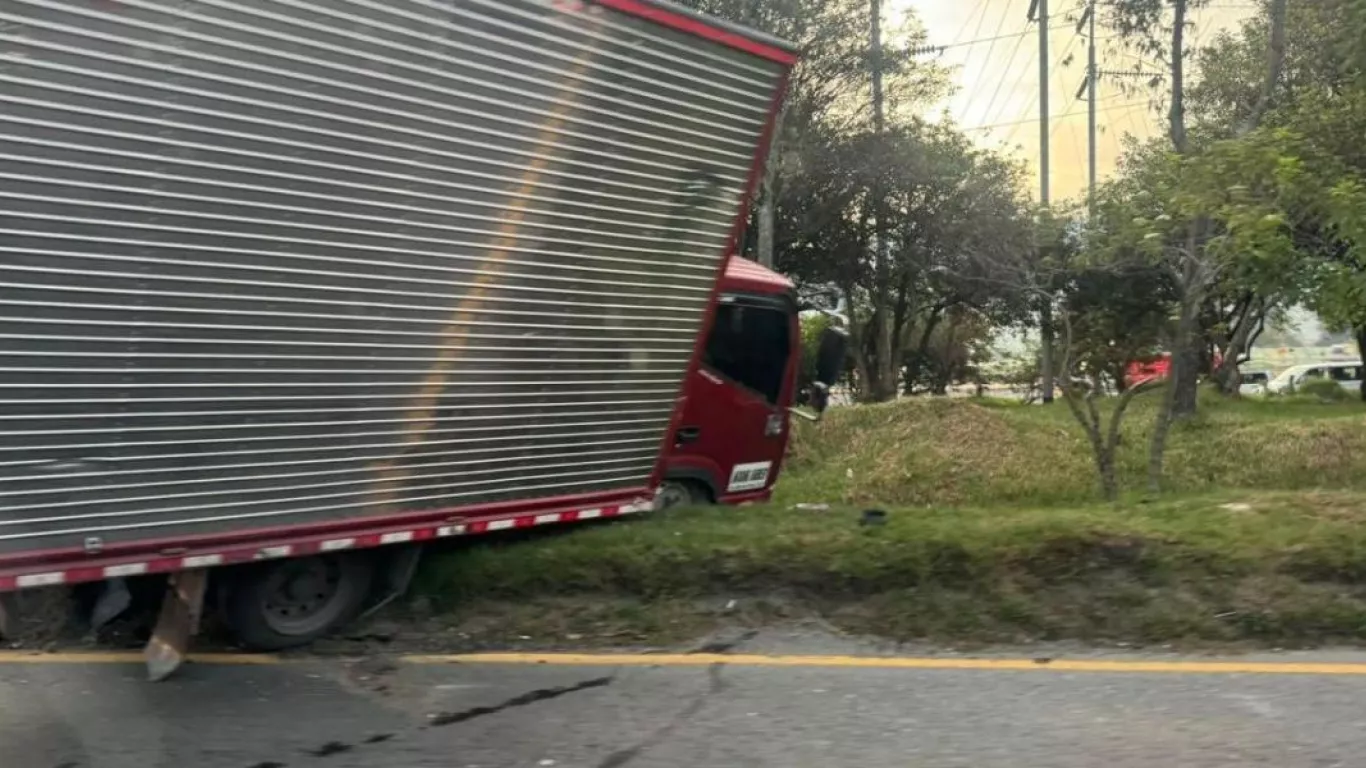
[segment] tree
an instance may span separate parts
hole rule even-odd
[[[1228,164],[1237,161],[1234,149],[1202,137],[1193,143],[1186,112],[1187,61],[1193,56],[1185,38],[1191,12],[1205,5],[1205,0],[1111,0],[1109,25],[1117,31],[1120,43],[1166,63],[1167,72],[1149,81],[1168,106],[1168,135],[1171,157],[1150,156],[1140,165],[1163,195],[1150,198],[1148,208],[1172,208],[1176,214],[1163,210],[1157,219],[1135,216],[1151,258],[1168,269],[1176,294],[1176,317],[1170,337],[1172,368],[1149,446],[1149,484],[1154,490],[1160,485],[1163,457],[1172,419],[1194,413],[1200,360],[1201,319],[1218,281],[1228,272],[1230,253],[1227,244],[1241,239],[1231,236],[1231,224],[1244,234],[1273,227],[1249,227],[1239,201],[1222,200],[1209,183],[1236,175]],[[1234,135],[1242,138],[1256,130],[1275,98],[1284,67],[1287,0],[1269,0],[1266,6],[1268,33],[1261,85],[1251,106],[1238,119]],[[1246,345],[1247,327],[1228,335],[1229,341]],[[1218,219],[1223,212],[1233,216]]]
[[[1358,0],[1322,0],[1291,4],[1283,30],[1285,65],[1280,75],[1279,96],[1267,110],[1263,125],[1287,129],[1301,140],[1300,157],[1313,161],[1320,191],[1333,190],[1332,199],[1317,199],[1293,212],[1296,244],[1296,272],[1269,276],[1265,281],[1276,288],[1263,296],[1284,296],[1286,285],[1300,291],[1297,297],[1321,313],[1333,328],[1364,335],[1366,314],[1357,285],[1361,278],[1361,264],[1355,253],[1352,221],[1353,181],[1366,173],[1366,155],[1359,138],[1366,133],[1366,99],[1362,79],[1361,33],[1366,22],[1366,4]],[[1261,100],[1266,88],[1249,75],[1247,64],[1276,37],[1274,17],[1263,14],[1247,22],[1235,33],[1221,35],[1201,57],[1204,80],[1195,95],[1213,132],[1233,123],[1232,116]]]
[[[869,6],[866,0],[682,0],[687,7],[762,30],[793,43],[801,52],[801,58],[790,79],[788,93],[778,118],[778,128],[758,191],[746,252],[761,263],[774,264],[782,234],[778,211],[788,183],[800,172],[806,152],[817,151],[827,132],[846,135],[867,129],[870,122],[870,74],[875,64],[869,37]],[[941,66],[914,56],[914,51],[925,43],[925,31],[908,11],[892,19],[885,31],[886,43],[876,61],[884,84],[882,101],[885,113],[893,118],[919,110],[919,106],[948,92],[947,73]]]
[[[1085,434],[1091,450],[1102,495],[1111,501],[1119,495],[1115,458],[1121,440],[1123,419],[1132,399],[1154,383],[1124,389],[1124,364],[1151,350],[1165,318],[1164,308],[1151,300],[1162,293],[1163,274],[1146,263],[1137,250],[1105,246],[1105,231],[1088,227],[1081,215],[1060,207],[1039,209],[1033,217],[1029,241],[1033,246],[995,263],[992,280],[1008,281],[1029,306],[1063,295],[1058,316],[1061,335],[1058,345],[1057,386],[1069,410]],[[1122,392],[1110,408],[1100,403],[1109,377]]]

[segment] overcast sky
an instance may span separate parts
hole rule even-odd
[[[891,10],[912,8],[927,28],[931,45],[953,45],[941,55],[940,62],[953,68],[958,93],[932,110],[933,114],[948,113],[983,146],[1005,146],[1030,163],[1037,173],[1039,150],[1038,99],[1038,27],[1026,21],[1031,0],[889,0]],[[1056,200],[1081,197],[1086,183],[1086,101],[1074,98],[1086,72],[1086,41],[1065,18],[1080,10],[1080,0],[1050,0],[1050,112],[1057,117],[1051,128],[1052,197]],[[1102,180],[1114,169],[1122,133],[1146,137],[1161,129],[1162,117],[1148,105],[1146,95],[1126,94],[1102,77],[1098,99],[1098,170]],[[1254,4],[1245,0],[1217,0],[1194,16],[1196,44],[1254,12]],[[1130,54],[1115,50],[1105,31],[1098,28],[1099,69],[1130,70],[1137,60]],[[955,45],[972,40],[984,40],[978,43]]]

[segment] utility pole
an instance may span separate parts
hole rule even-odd
[[[1048,0],[1032,0],[1028,19],[1039,24],[1039,50],[1040,164],[1040,203],[1046,208],[1050,202],[1050,160],[1049,143],[1050,137],[1049,114],[1049,31]],[[1053,303],[1050,295],[1039,302],[1039,313],[1041,352],[1040,365],[1042,402],[1049,405],[1054,399],[1054,373],[1053,348],[1055,342],[1053,324]]]
[[[1050,181],[1049,177],[1050,165],[1049,136],[1050,132],[1049,119],[1049,33],[1048,0],[1032,0],[1029,17],[1031,21],[1037,21],[1039,28],[1039,70],[1040,148],[1040,199],[1042,204],[1048,205],[1050,201]]]
[[[880,171],[876,173],[872,191],[875,222],[876,260],[874,270],[876,306],[883,311],[874,329],[875,371],[875,380],[869,382],[876,401],[894,398],[897,391],[900,367],[894,359],[891,322],[887,312],[891,303],[891,272],[888,218],[887,189]],[[881,16],[882,0],[870,0],[870,39],[873,130],[879,140],[878,144],[880,151],[886,147],[880,142],[885,132],[885,120],[883,78],[884,55],[881,34]]]
[[[1088,105],[1088,214],[1094,218],[1096,200],[1097,180],[1097,95],[1098,75],[1096,53],[1096,9],[1095,0],[1089,0],[1079,28],[1085,23],[1089,24],[1088,37],[1088,67],[1087,71]]]

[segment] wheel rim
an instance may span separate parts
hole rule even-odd
[[[687,487],[680,483],[674,482],[664,482],[658,492],[658,509],[663,510],[683,506],[692,502],[692,496]]]
[[[263,615],[272,630],[287,636],[306,635],[329,626],[345,607],[345,589],[341,564],[334,558],[310,557],[281,563],[269,580],[265,592]]]

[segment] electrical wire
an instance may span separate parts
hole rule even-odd
[[[985,127],[995,127],[1014,126],[1002,141],[1007,144],[1012,140],[1020,125],[1031,122],[1036,122],[1037,118],[1026,118],[1018,120],[995,124]],[[1056,72],[1066,58],[1070,53],[1076,42],[1077,38],[1073,36],[1058,54],[1050,66],[1050,73]],[[1039,93],[1035,91],[1026,107],[1022,110],[1021,115],[1030,112],[1037,105]]]
[[[966,127],[961,130],[970,131],[987,130],[995,128],[1012,126],[1029,123],[1033,123],[1038,121],[1037,117],[991,124]],[[1141,101],[1113,105],[1103,109],[1098,109],[1097,113],[1106,113],[1127,107],[1147,105],[1149,101]],[[1057,118],[1086,115],[1086,110],[1061,114],[1053,115],[1050,118]]]
[[[1007,78],[1003,77],[998,79],[998,83],[996,89],[983,112],[983,117],[986,118],[999,120],[1004,112],[1004,104],[1000,112],[991,117],[993,108],[1002,91]],[[1025,38],[1023,34],[1016,41],[1015,47],[1011,52],[1007,64],[1006,71],[1009,72],[1013,68],[1015,59],[1023,44]],[[1012,87],[1012,92],[1018,90],[1028,73],[1028,67],[1021,68],[1020,73]]]
[[[983,60],[983,65],[978,75],[974,80],[972,86],[967,92],[970,94],[975,93],[990,69],[991,57],[997,41],[993,40],[990,44]],[[1000,13],[996,30],[994,34],[998,36],[1005,25],[1007,14]],[[970,110],[971,112],[971,104],[968,109],[964,111],[964,118]],[[987,115],[983,113],[982,118],[986,119]]]

